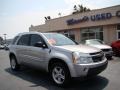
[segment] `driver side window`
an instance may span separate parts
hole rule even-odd
[[[45,43],[43,39],[40,35],[34,34],[32,34],[31,37],[30,46],[34,46],[37,42],[40,42]]]

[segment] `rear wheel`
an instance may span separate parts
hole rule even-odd
[[[68,69],[67,66],[62,63],[54,63],[51,68],[50,71],[50,72],[52,79],[56,85],[57,84],[59,86],[63,86],[67,85],[70,79],[70,74]]]
[[[15,57],[16,56],[12,56],[11,55],[10,60],[11,69],[16,71],[19,70],[19,66]]]

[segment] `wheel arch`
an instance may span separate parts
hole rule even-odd
[[[16,58],[15,54],[11,52],[9,54],[9,58],[13,57],[14,56]]]
[[[51,66],[55,63],[60,63],[64,64],[67,68],[69,72],[70,73],[70,70],[68,65],[64,60],[57,58],[52,58],[49,60],[48,67],[48,73],[50,70]],[[70,75],[71,75],[72,74],[70,74]]]

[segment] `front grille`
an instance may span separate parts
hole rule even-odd
[[[107,52],[111,50],[109,49],[102,49],[103,52]]]
[[[91,55],[92,57],[93,62],[98,62],[103,60],[104,54],[103,52],[98,52],[100,53],[93,54]]]
[[[93,62],[97,62],[102,61],[103,57],[104,56],[92,56]]]

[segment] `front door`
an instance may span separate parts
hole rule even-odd
[[[46,61],[46,60],[49,55],[49,49],[48,48],[36,47],[35,46],[34,47],[35,43],[40,42],[45,43],[43,39],[40,35],[37,34],[33,34],[29,37],[31,37],[30,41],[29,52],[28,51],[29,58],[31,62],[31,64],[35,66],[36,67],[44,68],[46,64],[45,65]]]

